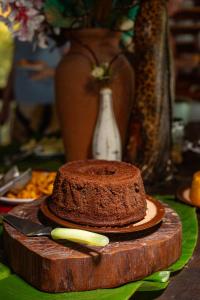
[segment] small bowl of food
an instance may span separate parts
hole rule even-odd
[[[185,202],[185,203],[199,208],[200,206],[200,171],[198,171],[193,174],[193,175],[191,183],[185,186],[180,187],[177,191],[177,198],[183,202]]]
[[[56,172],[52,172],[40,171],[35,170],[33,171],[32,172],[32,176],[31,180],[27,183],[23,189],[16,193],[11,192],[7,192],[5,195],[0,197],[0,201],[9,204],[14,204],[12,205],[23,203],[28,203],[33,201],[39,198],[44,196],[48,196],[52,194],[54,179],[55,181]]]

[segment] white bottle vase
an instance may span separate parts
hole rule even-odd
[[[112,90],[109,88],[104,88],[100,90],[100,97],[99,112],[95,129],[93,139],[93,158],[95,159],[114,160],[121,161],[122,157],[122,150],[120,134],[118,128],[115,118],[113,109],[112,96]]]

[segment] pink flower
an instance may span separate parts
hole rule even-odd
[[[8,1],[4,0],[2,2],[2,6],[5,10],[10,5],[11,11],[9,15],[7,23],[12,32],[14,36],[18,37],[19,40],[24,41],[32,41],[37,38],[39,44],[43,47],[45,47],[47,38],[44,33],[45,29],[43,25],[45,18],[44,14],[41,13],[44,1],[40,0],[29,1],[25,0],[16,0],[18,1],[12,0]]]

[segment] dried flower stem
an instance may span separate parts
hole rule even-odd
[[[94,51],[87,45],[83,43],[79,40],[77,39],[73,39],[73,41],[74,41],[86,49],[91,55],[94,60],[95,64],[95,66],[100,67],[102,66],[102,62],[100,62]],[[109,61],[111,62],[108,62],[108,67],[106,69],[106,73],[109,74],[111,73],[111,68],[113,64],[118,58],[119,56],[123,54],[123,51],[122,51],[118,53]]]
[[[79,44],[89,52],[93,58],[95,63],[95,65],[99,66],[100,64],[100,63],[94,51],[87,45],[81,42],[80,40],[73,38],[73,41]]]

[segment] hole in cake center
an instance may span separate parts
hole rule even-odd
[[[116,173],[116,169],[114,168],[108,167],[110,168],[106,167],[99,167],[95,166],[95,167],[84,168],[84,170],[82,167],[81,173],[83,173],[87,175],[114,175]]]

